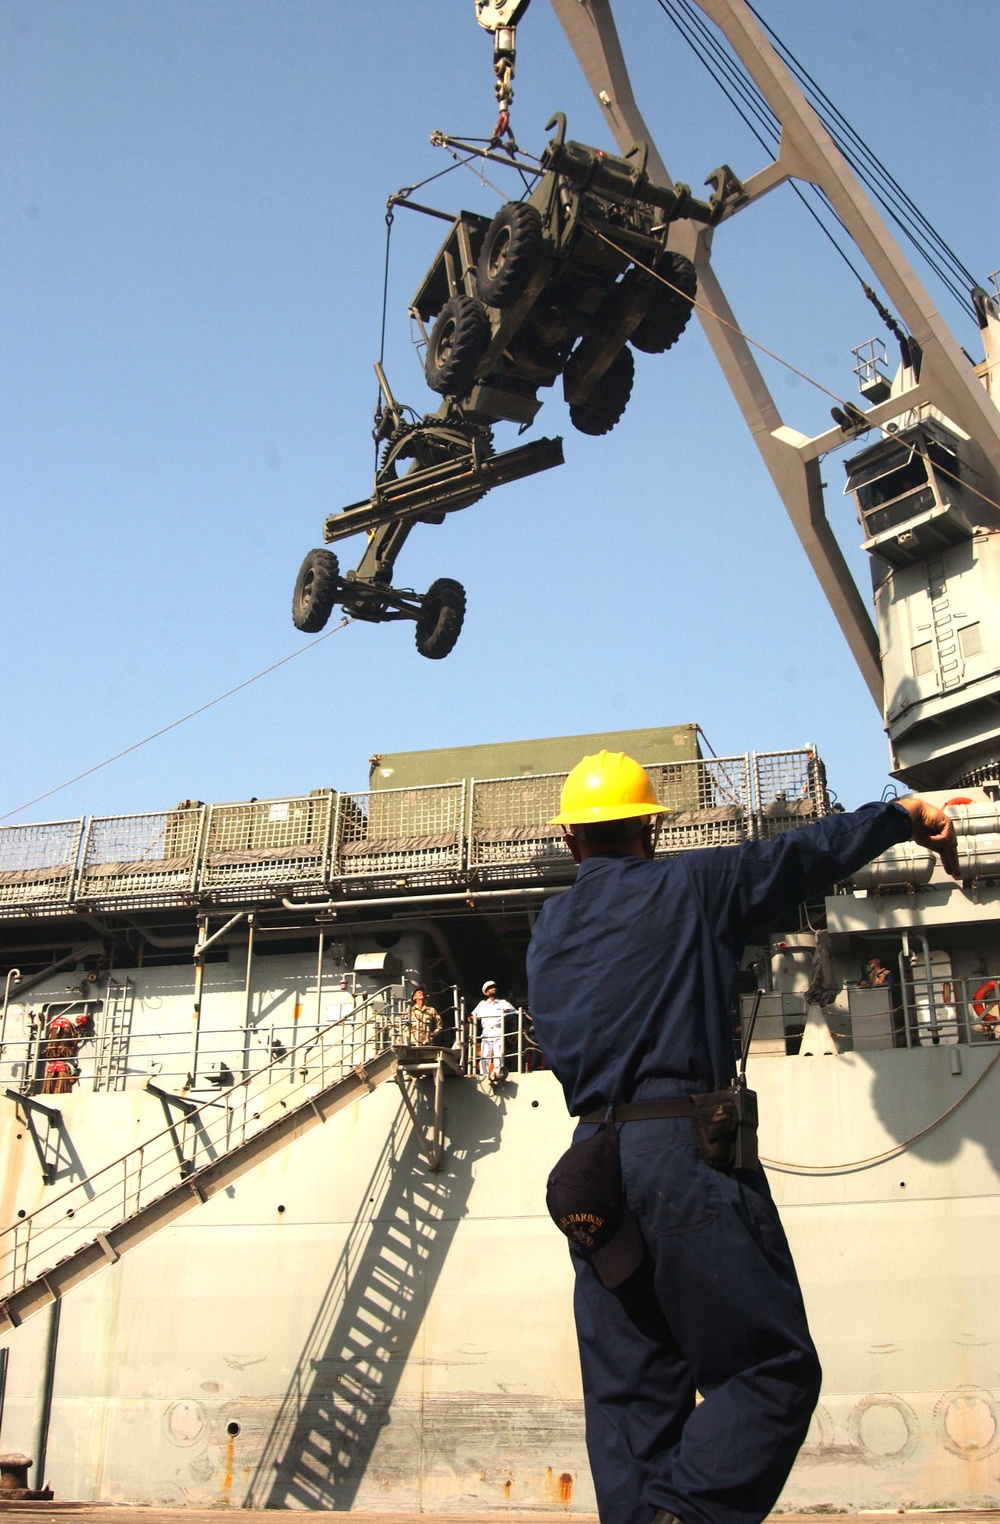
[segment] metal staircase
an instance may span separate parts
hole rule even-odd
[[[431,1172],[440,1170],[443,1160],[443,1079],[463,1072],[452,1050],[385,1046],[385,991],[376,992],[350,1015],[318,1030],[284,1056],[279,1067],[272,1061],[220,1094],[201,1102],[146,1086],[162,1102],[168,1120],[164,1129],[0,1232],[0,1333],[6,1332],[181,1216],[210,1199],[255,1166],[392,1077],[399,1086]],[[420,1114],[429,1104],[419,1099],[418,1077],[433,1077],[432,1117],[426,1132]]]

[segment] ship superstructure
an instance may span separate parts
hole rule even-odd
[[[0,1233],[5,1441],[38,1455],[58,1495],[147,1502],[314,1507],[590,1506],[565,1252],[544,1211],[544,1180],[570,1129],[560,1090],[537,1051],[524,1001],[523,956],[535,911],[574,871],[550,818],[570,759],[597,739],[586,736],[373,759],[370,789],[228,804],[2,829],[2,934],[11,959],[1,1020],[6,1220]],[[945,929],[935,909],[944,890],[905,847],[759,941],[746,957],[744,1015],[757,985],[766,989],[751,1049],[751,1075],[763,1103],[762,1146],[799,1260],[830,1386],[786,1495],[791,1508],[984,1496],[980,1473],[993,1445],[987,1328],[988,1278],[981,1282],[994,1168],[989,1149],[1000,965],[992,956],[992,909]],[[603,738],[642,755],[668,807],[661,852],[725,845],[794,828],[830,808],[816,750],[701,758],[696,725]],[[514,1002],[503,1065],[482,1075],[470,1010],[487,973]],[[990,897],[975,812],[961,806],[957,819],[971,895]],[[409,996],[422,983],[445,1020],[441,1046],[414,1042]],[[829,927],[823,992],[816,992],[817,924]],[[874,954],[891,974],[883,986],[865,977]],[[892,1293],[882,1277],[892,1243]]]

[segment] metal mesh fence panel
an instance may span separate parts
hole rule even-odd
[[[470,811],[468,865],[480,880],[544,878],[576,871],[564,845],[562,827],[547,824],[549,819],[557,812],[565,773],[548,774],[472,781],[470,787]]]
[[[739,845],[752,835],[749,765],[745,756],[690,760],[648,768],[659,802],[667,806],[671,813],[663,817],[656,855],[660,857],[686,850],[725,845]]]
[[[191,895],[195,886],[198,853],[206,807],[194,806],[153,813],[91,819],[86,838],[82,867],[75,896],[86,903],[103,905],[147,903],[152,905],[182,901]]]
[[[71,896],[85,821],[81,818],[35,825],[0,826],[0,914],[24,908],[43,909],[50,904],[54,909],[64,906]]]
[[[790,751],[753,754],[754,798],[758,834],[766,839],[829,813],[830,809],[823,764],[812,748]]]
[[[494,780],[473,780],[470,810],[469,866],[481,880],[548,878],[570,875],[575,869],[562,841],[562,828],[547,823],[558,810],[565,773]],[[669,809],[661,827],[657,857],[700,847],[737,844],[747,839],[752,825],[748,760],[745,756],[646,765],[658,801]]]
[[[195,892],[215,901],[244,904],[290,892],[324,892],[334,879],[362,893],[385,887],[404,889],[462,879],[467,869],[478,882],[552,881],[574,872],[558,827],[547,823],[557,811],[565,772],[470,781],[467,836],[463,782],[337,795],[328,789],[305,796],[209,806],[185,806],[149,814],[94,818],[84,838],[85,820],[0,828],[0,916],[65,908],[73,900],[104,907],[186,903]],[[812,748],[648,765],[658,800],[670,810],[662,822],[657,855],[772,836],[829,812],[823,764]]]
[[[463,868],[464,783],[393,789],[341,795],[332,875],[338,879],[407,889],[457,877]]]
[[[274,892],[296,888],[319,888],[324,887],[335,797],[331,790],[305,796],[210,807],[200,882],[201,889],[227,900],[254,899],[263,890]]]

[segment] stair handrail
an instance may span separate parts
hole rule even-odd
[[[191,1104],[183,1123],[197,1132],[203,1119],[221,1111],[226,1124],[223,1139],[211,1142],[217,1157],[227,1155],[270,1124],[262,1121],[263,1112],[273,1107],[273,1093],[280,1085],[285,1093],[278,1104],[285,1115],[290,1094],[300,1094],[305,1106],[315,1093],[355,1073],[364,1077],[365,1065],[393,1047],[392,1040],[382,1041],[379,1029],[385,1025],[385,1008],[392,1001],[391,985],[370,993],[346,1018],[343,1013],[305,1037],[281,1057],[282,1074],[251,1096],[252,1085],[275,1067],[274,1059],[237,1081],[222,1094]],[[45,1270],[28,1270],[32,1233],[49,1233],[69,1215],[74,1225],[49,1247],[54,1252],[68,1237],[84,1244],[88,1224],[77,1218],[78,1208],[67,1204],[84,1193],[86,1206],[93,1207],[113,1190],[123,1189],[123,1210],[113,1223],[104,1220],[105,1232],[159,1199],[157,1194],[145,1196],[145,1190],[170,1176],[170,1188],[180,1179],[194,1179],[196,1170],[184,1175],[175,1150],[178,1122],[173,1122],[61,1192],[0,1231],[0,1299],[17,1291]],[[364,1055],[358,1063],[329,1063],[324,1053],[324,1038],[349,1023],[356,1038],[359,1018],[365,1035],[360,1039]],[[322,1057],[316,1077],[287,1089],[295,1055],[305,1057],[319,1044]],[[143,1181],[145,1156],[161,1143],[169,1163],[164,1175]],[[128,1166],[134,1162],[138,1167],[138,1178],[132,1186],[138,1202],[131,1213],[127,1208],[129,1191]],[[122,1177],[94,1192],[94,1182],[120,1169]],[[233,1128],[229,1125],[241,1105],[244,1113],[241,1127]],[[248,1122],[263,1122],[261,1127],[248,1131]],[[251,1099],[257,1110],[246,1116]],[[230,1099],[239,1093],[240,1101],[234,1106]],[[8,1285],[8,1259],[12,1271]],[[17,1276],[19,1256],[21,1276]]]

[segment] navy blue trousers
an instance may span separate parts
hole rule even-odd
[[[819,1395],[821,1373],[788,1245],[762,1171],[718,1172],[703,1162],[686,1118],[624,1122],[619,1128],[625,1193],[648,1246],[644,1262],[630,1280],[612,1292],[603,1286],[584,1254],[571,1249],[576,1272],[575,1311],[583,1380],[588,1451],[602,1524],[649,1524],[658,1508],[674,1513],[686,1524],[758,1524],[773,1507],[804,1439]],[[684,1088],[663,1083],[643,1087],[643,1096],[681,1093]],[[593,1127],[579,1127],[576,1138],[588,1137]]]

